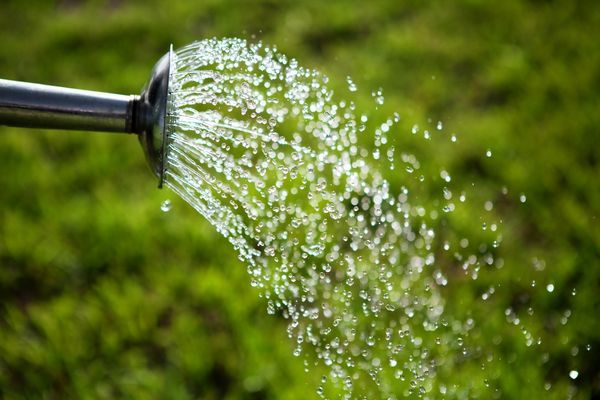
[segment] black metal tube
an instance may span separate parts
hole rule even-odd
[[[74,89],[38,84],[0,79],[0,125],[54,129],[133,133],[138,129],[136,119],[138,96],[133,95],[129,96],[107,93]]]

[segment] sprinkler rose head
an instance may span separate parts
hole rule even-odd
[[[143,90],[133,109],[134,117],[134,126],[132,130],[138,134],[139,140],[144,150],[148,162],[152,170],[159,180],[159,189],[164,181],[166,169],[167,137],[167,116],[169,85],[169,78],[172,48],[156,63],[152,71],[150,79]]]
[[[172,47],[154,66],[150,79],[140,95],[123,95],[66,88],[0,79],[0,125],[23,127],[51,129],[131,133],[137,134],[151,169],[159,179],[158,188],[162,187],[165,178],[168,141],[167,121],[168,117],[169,77],[173,51]]]

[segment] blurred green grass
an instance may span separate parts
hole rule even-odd
[[[600,395],[600,378],[597,362],[600,339],[599,305],[600,260],[598,138],[600,92],[600,8],[594,2],[526,1],[485,2],[474,0],[422,3],[387,1],[369,3],[268,1],[239,3],[219,1],[4,1],[0,8],[0,77],[120,93],[138,93],[152,66],[172,42],[176,48],[203,37],[237,36],[271,43],[303,64],[323,70],[340,89],[349,74],[359,87],[358,102],[369,103],[371,90],[383,87],[387,102],[376,112],[383,116],[399,111],[406,123],[443,120],[447,131],[459,134],[458,144],[429,147],[406,143],[424,164],[444,164],[459,184],[475,183],[481,198],[495,198],[503,185],[509,189],[509,198],[494,209],[506,220],[500,254],[505,267],[446,294],[454,311],[486,320],[473,343],[495,340],[492,390],[503,398],[590,398]],[[0,398],[111,398],[294,399],[317,397],[314,391],[323,371],[313,367],[308,375],[285,335],[285,321],[267,315],[240,262],[229,247],[200,216],[167,190],[158,191],[135,138],[113,135],[0,128],[0,352]],[[505,321],[505,308],[521,309],[524,322],[543,342],[534,348],[526,347],[521,333]],[[452,380],[470,397],[470,382],[483,373],[475,365],[456,367]],[[482,235],[467,209],[451,221],[469,237]],[[498,287],[497,294],[483,305],[472,300],[490,285]],[[161,213],[159,204],[167,197],[175,203],[172,212]],[[571,368],[580,371],[576,381],[567,377]],[[546,263],[544,271],[534,268],[536,258]],[[548,282],[556,285],[553,294],[544,290]],[[536,311],[530,319],[523,310],[530,306]],[[519,193],[526,193],[527,203],[519,204]],[[489,147],[494,157],[481,157]]]

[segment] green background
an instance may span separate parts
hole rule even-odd
[[[590,398],[600,395],[600,319],[599,141],[600,111],[600,9],[594,1],[506,1],[412,2],[270,1],[258,2],[188,1],[30,1],[4,0],[0,5],[0,77],[118,93],[139,93],[155,61],[174,43],[175,49],[199,38],[233,36],[263,41],[331,76],[332,86],[342,89],[349,74],[359,87],[358,98],[368,103],[372,89],[383,87],[386,101],[379,111],[382,116],[398,111],[407,122],[444,121],[445,130],[459,134],[458,144],[414,147],[423,165],[430,160],[447,165],[457,183],[476,184],[477,192],[492,199],[504,185],[510,195],[493,210],[504,219],[503,268],[448,293],[450,308],[485,322],[472,341],[504,340],[493,348],[492,372],[472,366],[457,369],[452,379],[464,398],[478,395],[468,382],[489,375],[491,388],[479,398]],[[323,369],[305,373],[302,358],[293,357],[283,318],[270,317],[230,246],[200,216],[168,190],[157,190],[135,137],[89,133],[0,128],[0,398],[313,399]],[[539,345],[527,347],[519,328],[506,322],[506,308],[516,309],[526,328],[542,339]],[[479,224],[469,220],[469,211],[452,221],[470,237],[481,235]],[[473,301],[491,284],[497,292],[489,302]],[[173,201],[171,213],[160,212],[160,203],[167,198]],[[524,205],[517,200],[521,192],[528,196]],[[567,376],[572,369],[580,373],[575,380]],[[551,294],[545,288],[550,282],[556,287]],[[490,159],[483,156],[488,148],[494,152]]]

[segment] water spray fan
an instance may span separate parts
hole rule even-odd
[[[161,188],[164,182],[166,168],[168,99],[169,93],[169,77],[173,52],[172,48],[155,64],[149,80],[140,95],[123,95],[59,87],[32,83],[0,79],[0,125],[35,128],[126,133],[137,134],[151,169],[158,178],[158,187]]]

